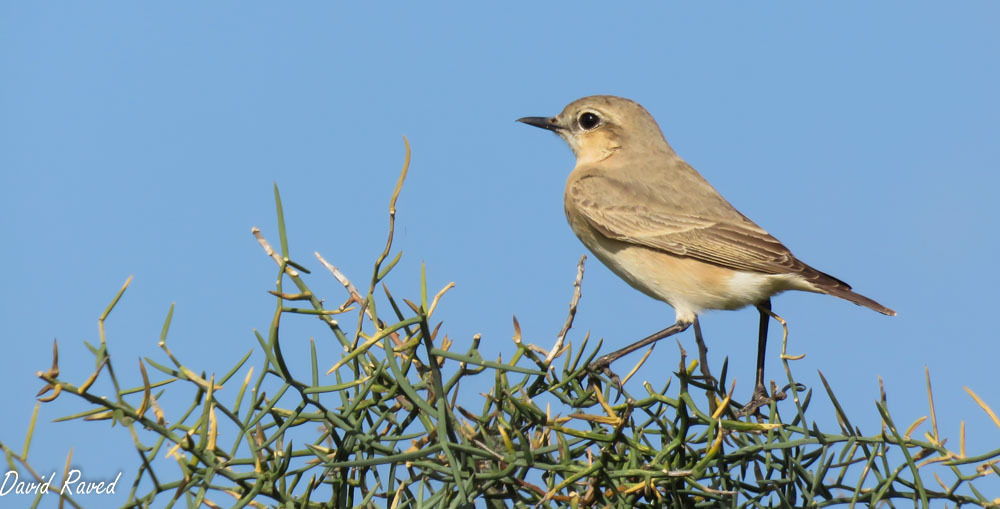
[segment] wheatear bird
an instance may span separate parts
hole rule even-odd
[[[652,116],[636,102],[615,96],[592,96],[573,101],[557,117],[524,117],[518,121],[555,132],[567,142],[576,156],[576,165],[567,180],[564,199],[566,216],[574,233],[606,266],[636,289],[675,308],[676,322],[662,331],[594,361],[589,369],[605,372],[610,363],[628,353],[688,328],[702,311],[712,309],[733,310],[754,304],[761,315],[754,400],[765,397],[763,368],[767,326],[770,315],[770,297],[789,289],[829,294],[891,316],[897,313],[851,290],[849,285],[798,260],[783,244],[738,211],[670,147]]]

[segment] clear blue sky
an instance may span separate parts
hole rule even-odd
[[[561,193],[574,157],[556,136],[513,122],[520,116],[555,114],[576,97],[600,93],[635,98],[654,114],[671,144],[738,208],[789,246],[800,258],[900,312],[893,319],[830,297],[797,293],[776,297],[774,309],[791,323],[791,351],[808,355],[794,366],[799,380],[818,389],[821,369],[862,431],[877,432],[877,377],[882,375],[897,424],[925,415],[924,365],[932,370],[940,429],[957,443],[960,419],[967,420],[970,448],[982,451],[1000,444],[1000,431],[961,389],[966,385],[1000,411],[996,366],[1000,351],[996,321],[1000,138],[1000,4],[993,2],[882,2],[620,5],[548,2],[488,7],[469,3],[382,5],[305,2],[290,4],[233,1],[153,6],[134,2],[0,2],[0,177],[3,277],[0,441],[20,447],[54,336],[61,344],[63,377],[80,383],[94,366],[81,340],[97,341],[96,319],[129,274],[136,278],[107,325],[119,375],[137,385],[136,357],[163,358],[155,343],[169,304],[177,303],[169,344],[192,368],[222,371],[255,345],[251,331],[269,325],[275,269],[249,233],[255,224],[276,244],[272,181],[282,190],[294,258],[316,270],[315,250],[361,284],[383,246],[388,198],[403,158],[403,134],[414,145],[410,176],[400,199],[396,244],[405,254],[390,283],[397,295],[414,297],[423,260],[433,289],[456,282],[437,312],[460,351],[479,332],[486,357],[511,350],[511,316],[516,314],[528,341],[548,345],[563,322],[581,246],[564,221]],[[93,477],[131,476],[138,464],[128,434],[105,423],[51,424],[51,419],[83,408],[68,396],[43,408],[30,460],[42,472],[60,469],[71,446],[75,463]],[[591,257],[573,339],[587,330],[618,345],[666,326],[674,319],[671,308],[632,290]],[[713,312],[701,318],[715,366],[728,354],[740,394],[752,389],[757,313]],[[288,350],[305,355],[308,335],[327,340],[320,328],[283,329]],[[334,279],[316,276],[312,288],[338,303],[343,295]],[[653,365],[676,366],[676,347],[667,343],[654,351]],[[783,380],[773,334],[767,378]],[[681,340],[693,349],[690,331]]]

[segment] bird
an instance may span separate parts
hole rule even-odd
[[[667,328],[593,361],[587,369],[611,374],[609,365],[620,357],[669,336],[685,331],[706,310],[734,310],[753,305],[760,313],[755,387],[752,401],[767,402],[767,392],[764,383],[764,364],[768,320],[773,317],[785,323],[771,311],[771,297],[790,289],[832,295],[892,317],[896,312],[854,291],[846,282],[816,269],[797,259],[785,245],[736,209],[705,178],[673,151],[652,115],[636,101],[610,95],[594,95],[571,102],[555,117],[523,117],[516,121],[556,133],[571,147],[577,161],[567,180],[564,196],[565,215],[571,228],[582,243],[614,273],[640,292],[671,305],[675,312],[675,322]]]

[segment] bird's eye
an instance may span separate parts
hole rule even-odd
[[[591,112],[583,112],[579,117],[578,122],[581,128],[585,130],[591,130],[595,128],[600,124],[601,120],[597,115]]]

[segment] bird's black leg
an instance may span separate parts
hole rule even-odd
[[[634,351],[677,333],[684,332],[691,324],[691,322],[678,321],[669,327],[653,334],[632,344],[599,358],[592,362],[589,366],[590,370],[599,371],[607,367],[616,360]]]
[[[771,303],[770,298],[757,305],[760,315],[756,372],[754,395],[754,400],[767,396],[767,391],[764,382],[764,370],[766,355],[766,347],[768,328],[770,317]]]
[[[691,322],[677,321],[671,326],[623,348],[600,357],[592,362],[588,367],[588,371],[604,373],[619,385],[619,392],[621,391],[620,382],[617,377],[609,368],[610,364],[616,360],[634,351],[649,345],[667,337],[685,331],[691,324]]]
[[[768,299],[756,305],[760,315],[755,385],[753,395],[750,401],[739,412],[740,415],[749,415],[753,414],[762,406],[767,405],[770,401],[766,387],[764,383],[764,370],[766,354],[766,345],[769,321],[771,317],[771,301]]]

